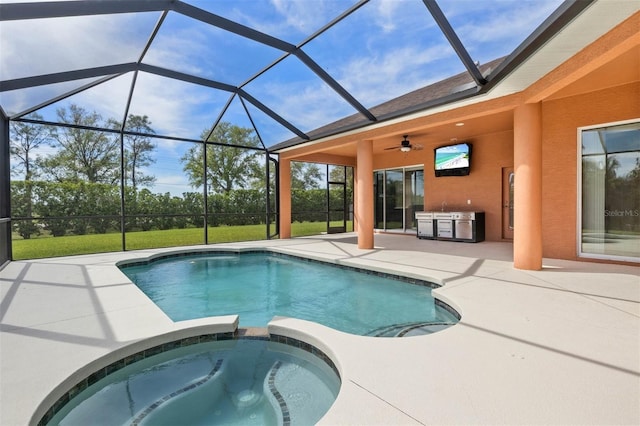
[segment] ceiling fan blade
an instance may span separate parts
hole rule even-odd
[[[413,150],[422,150],[424,148],[423,145],[419,144],[413,144],[412,147]]]
[[[383,149],[385,150],[395,150],[400,148],[398,147],[389,147],[387,148]]]

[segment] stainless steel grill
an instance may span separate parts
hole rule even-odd
[[[485,236],[484,221],[484,212],[459,212],[427,211],[425,212],[416,212],[415,216],[417,223],[417,237],[425,239],[435,239],[474,242],[484,241]]]

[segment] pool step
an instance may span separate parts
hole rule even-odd
[[[454,323],[448,322],[414,322],[410,323],[396,324],[375,329],[367,333],[366,336],[381,337],[405,337],[431,334],[435,332],[440,331],[454,325]]]

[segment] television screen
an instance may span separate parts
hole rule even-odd
[[[467,143],[460,143],[458,144],[450,145],[439,147],[435,149],[435,176],[467,176],[470,172],[471,150],[471,144]]]

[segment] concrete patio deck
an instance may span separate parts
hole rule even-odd
[[[376,234],[374,250],[358,250],[354,233],[316,237],[115,253],[12,262],[0,272],[0,426],[34,424],[68,383],[117,350],[122,350],[142,340],[170,333],[179,334],[195,325],[213,332],[233,326],[235,316],[174,324],[115,267],[117,261],[177,250],[257,247],[355,266],[417,277],[445,285],[434,293],[463,315],[459,324],[436,334],[395,339],[354,336],[301,320],[278,318],[271,322],[268,330],[315,344],[332,358],[343,376],[340,395],[320,424],[400,425],[441,424],[640,424],[640,267],[545,259],[542,271],[520,271],[512,267],[512,245],[505,243],[487,242],[472,244],[420,240],[406,235]]]

